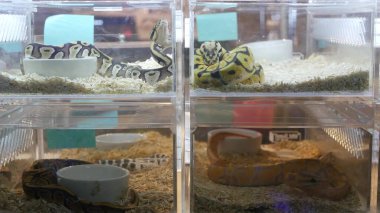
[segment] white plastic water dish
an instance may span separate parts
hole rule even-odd
[[[54,77],[52,76],[61,77],[66,77],[71,79],[80,78],[87,78],[91,76],[96,73],[97,69],[97,62],[96,57],[87,57],[83,58],[63,59],[29,59],[27,58],[23,59],[24,72],[27,74],[30,73],[35,73],[47,77]]]
[[[57,171],[57,178],[58,184],[65,187],[76,195],[81,200],[93,202],[107,202],[109,203],[120,202],[126,193],[128,189],[129,171],[123,168],[111,165],[89,164],[77,165],[63,168]]]
[[[142,134],[134,133],[107,133],[109,134],[98,135],[96,138],[96,147],[99,148],[109,149],[116,148],[121,148],[125,149],[130,147],[139,141],[145,138]]]
[[[252,51],[255,59],[257,61],[267,60],[268,61],[278,61],[291,59],[293,56],[293,42],[290,40],[272,40],[268,41],[265,41],[255,42],[244,44],[244,46],[248,46]]]

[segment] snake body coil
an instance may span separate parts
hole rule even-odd
[[[137,194],[133,189],[129,189],[128,192],[127,199],[123,205],[119,205],[118,203],[91,203],[88,201],[79,200],[78,197],[66,188],[62,186],[58,185],[56,172],[60,169],[69,166],[85,164],[89,164],[89,162],[79,160],[67,159],[47,159],[43,160],[39,160],[34,162],[31,168],[23,172],[22,179],[22,184],[25,194],[32,198],[43,199],[49,202],[53,202],[64,206],[74,212],[83,212],[87,213],[98,212],[117,212],[121,213],[134,208],[138,207],[139,199]]]
[[[38,43],[31,43],[25,46],[24,53],[26,58],[35,59],[59,59],[72,58],[97,57],[97,73],[102,76],[107,77],[123,77],[136,79],[140,79],[150,84],[154,84],[172,75],[172,59],[164,53],[171,45],[169,37],[168,22],[165,20],[159,20],[155,25],[152,30],[150,37],[151,40],[150,49],[151,54],[155,61],[159,63],[162,67],[154,69],[143,69],[139,66],[133,65],[120,61],[114,59],[101,51],[93,45],[85,42],[79,41],[71,43],[67,43],[62,46],[47,45]]]
[[[127,200],[123,200],[122,204],[118,202],[112,203],[90,203],[89,201],[79,200],[76,195],[63,186],[58,185],[56,172],[60,169],[65,167],[84,164],[90,164],[90,162],[80,160],[68,159],[46,159],[35,161],[31,167],[23,172],[22,181],[23,189],[26,195],[37,199],[41,198],[49,202],[53,202],[58,204],[63,205],[74,212],[124,212],[127,210],[137,208],[139,201],[138,195],[134,190],[129,187],[127,196]],[[113,165],[125,168],[132,172],[143,169],[162,165],[169,161],[169,157],[163,154],[155,154],[149,157],[129,159],[105,160],[99,160],[98,163],[103,164]]]
[[[195,50],[194,61],[194,83],[201,87],[216,86],[235,84],[240,83],[244,84],[263,83],[264,81],[264,74],[262,66],[254,63],[254,59],[251,49],[245,46],[238,47],[229,52],[224,49],[219,42],[209,41],[202,44],[200,48]]]

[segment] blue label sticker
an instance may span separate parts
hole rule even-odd
[[[48,149],[53,149],[74,148],[91,148],[96,147],[95,130],[83,130],[79,129],[71,130],[51,129],[49,129],[45,131],[45,138],[47,142]]]
[[[23,48],[23,44],[20,42],[0,42],[0,48],[5,50],[8,53],[14,53],[21,52]]]
[[[56,15],[48,17],[45,22],[44,33],[44,43],[50,45],[62,45],[66,43],[72,42],[79,41],[87,42],[93,44],[94,42],[94,16],[90,15],[80,15],[62,14],[60,15]]]
[[[196,18],[198,37],[198,41],[202,42],[205,41],[217,41],[238,40],[238,34],[237,15],[234,11],[229,13],[225,13],[207,14],[197,15]]]

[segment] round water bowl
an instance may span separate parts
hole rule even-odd
[[[106,149],[121,148],[125,149],[130,147],[139,141],[145,138],[142,134],[134,133],[107,133],[109,134],[98,135],[96,138],[96,147],[99,148]]]
[[[65,187],[76,195],[81,200],[93,202],[107,202],[111,203],[118,202],[124,197],[128,189],[129,171],[120,167],[109,165],[90,164],[86,165],[79,165],[66,167],[57,171],[57,176],[58,184]]]
[[[256,131],[252,130],[241,129],[229,128],[222,129],[218,129],[208,132],[208,149],[208,153],[217,158],[221,155],[228,155],[243,154],[254,155],[258,153],[261,148],[262,138],[262,134]]]
[[[262,60],[275,61],[287,60],[292,58],[293,56],[293,42],[290,40],[272,40],[268,41],[265,41],[255,42],[244,44],[244,46],[247,46],[252,50],[254,58],[258,61]]]
[[[27,58],[23,59],[23,65],[25,74],[31,73],[35,73],[47,77],[54,77],[52,76],[61,77],[66,77],[71,79],[78,78],[87,78],[91,76],[96,73],[97,69],[97,62],[96,57],[88,57],[84,58],[62,59],[29,59]]]

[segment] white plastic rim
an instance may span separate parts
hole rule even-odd
[[[47,77],[66,77],[71,79],[80,78],[87,78],[91,76],[96,73],[97,69],[97,61],[96,57],[87,57],[83,58],[63,59],[29,59],[27,58],[23,59],[23,65],[25,74],[35,73]]]
[[[57,171],[57,181],[59,185],[63,186],[75,194],[79,198],[77,199],[93,202],[105,202],[112,203],[120,201],[120,200],[128,189],[129,175],[129,171],[123,168],[111,165],[89,164],[77,165],[63,168]]]
[[[76,181],[105,181],[125,178],[129,175],[129,171],[123,168],[111,165],[93,164],[84,164],[82,165],[78,165],[66,167],[62,168],[57,171],[57,177],[60,178]]]
[[[96,146],[99,148],[127,148],[131,146],[141,140],[145,138],[143,134],[135,133],[109,133],[105,134],[96,136]]]
[[[138,141],[143,139],[145,137],[141,134],[135,133],[106,133],[108,134],[98,135],[96,138],[96,142],[99,143],[117,144],[124,143],[134,143]]]
[[[252,50],[253,54],[254,57],[256,61],[260,61],[264,60],[271,61],[276,61],[287,60],[292,59],[293,55],[293,43],[291,40],[287,40],[283,39],[285,40],[274,40],[255,42],[245,44],[242,46],[247,46]]]

